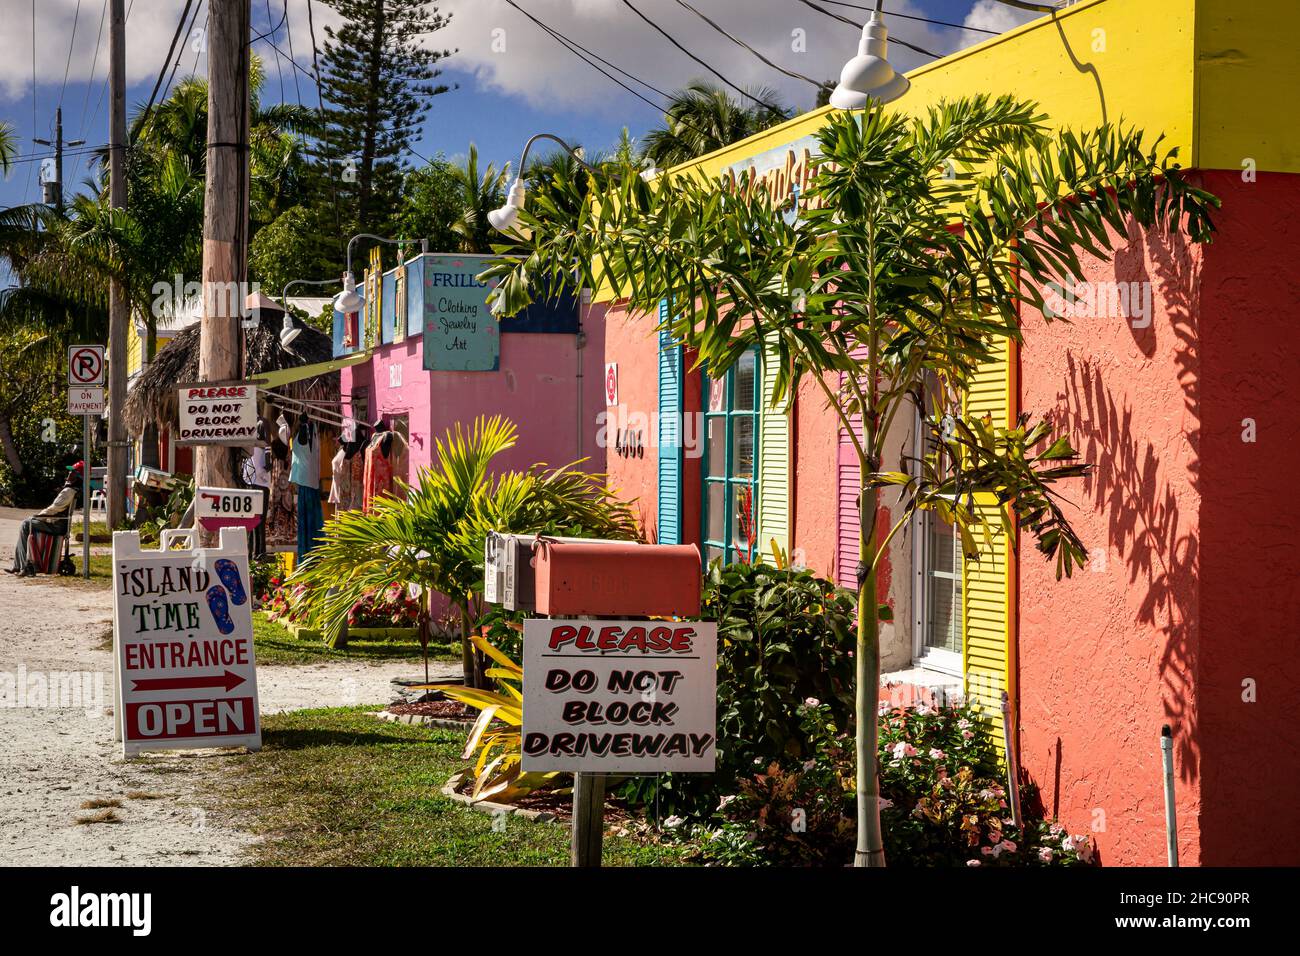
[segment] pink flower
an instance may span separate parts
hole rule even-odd
[[[1054,857],[1054,851],[1049,847],[1041,847],[1038,852],[1038,856],[1041,861],[1045,863],[1050,863]]]
[[[970,721],[964,718],[962,718],[957,722],[957,726],[959,729],[966,730],[972,726]]]
[[[929,756],[935,760],[943,760],[946,756],[945,752],[937,748],[931,748],[929,751]]]
[[[914,756],[918,753],[912,745],[902,740],[892,748],[892,754],[895,761],[900,761],[906,757],[910,757]]]
[[[810,707],[816,707],[820,705],[820,702],[817,698],[809,696],[811,697],[806,698],[804,702],[805,706]]]
[[[967,740],[972,739],[974,735],[972,731],[968,730],[962,730],[962,737]]]
[[[882,810],[893,806],[894,805],[893,801],[882,797],[878,797],[878,807]]]
[[[1015,852],[1017,849],[1017,844],[1010,840],[1005,839],[1001,841],[1000,847],[1008,852]]]
[[[982,862],[977,859],[972,859],[967,861],[966,865],[969,867],[977,867],[982,866]]]

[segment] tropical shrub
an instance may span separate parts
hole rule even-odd
[[[779,569],[770,565],[713,562],[706,574],[701,618],[719,622],[717,686],[717,771],[711,775],[667,774],[635,780],[623,794],[633,802],[658,800],[661,809],[701,820],[711,814],[719,793],[731,792],[737,780],[780,760],[804,761],[813,755],[814,745],[800,719],[799,709],[805,699],[818,699],[839,728],[849,727],[854,702],[852,692],[855,596],[806,570]]]
[[[406,490],[406,497],[380,496],[368,512],[344,511],[325,524],[320,542],[290,579],[310,592],[305,604],[309,624],[322,630],[330,643],[337,643],[352,607],[365,596],[398,581],[446,595],[459,613],[466,686],[477,686],[482,676],[472,657],[471,636],[481,612],[484,541],[489,531],[630,539],[636,538],[636,523],[628,504],[617,500],[600,474],[579,471],[575,465],[491,474],[493,460],[517,443],[517,428],[502,416],[478,417],[467,430],[458,423],[436,442],[433,465],[421,470],[416,485]]]
[[[483,638],[476,636],[471,638],[472,644],[495,664],[486,671],[486,676],[495,681],[496,691],[459,685],[427,685],[424,689],[438,690],[448,697],[479,710],[479,715],[470,732],[462,759],[473,759],[474,782],[470,794],[475,801],[492,798],[495,802],[511,802],[553,781],[558,775],[554,773],[524,773],[521,768],[522,746],[522,667]]]

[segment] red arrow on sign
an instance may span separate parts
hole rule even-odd
[[[164,690],[172,690],[211,687],[223,687],[227,692],[245,681],[245,678],[227,669],[224,674],[190,677],[143,679],[135,679],[133,691]]]

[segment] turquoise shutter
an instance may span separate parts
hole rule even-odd
[[[670,332],[661,328],[658,334],[658,467],[657,542],[665,544],[681,544],[681,494],[682,472],[681,417],[683,401],[683,358],[681,345],[674,343]],[[668,319],[667,300],[661,300],[659,308],[660,325]]]

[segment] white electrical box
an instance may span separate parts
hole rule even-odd
[[[484,597],[485,603],[498,604],[508,610],[530,611],[535,609],[532,551],[535,535],[509,534],[490,532],[485,540],[484,565],[485,574]]]

